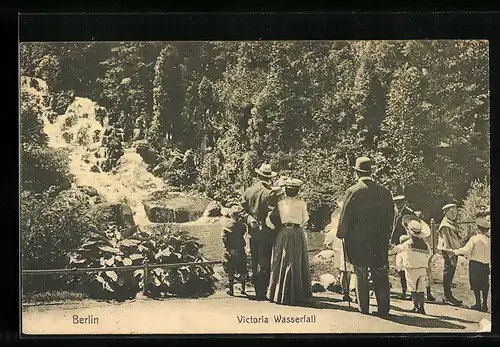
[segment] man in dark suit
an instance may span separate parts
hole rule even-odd
[[[260,168],[255,170],[258,176],[259,180],[247,189],[244,194],[242,205],[244,210],[241,215],[243,221],[247,224],[250,238],[250,245],[252,276],[252,282],[254,286],[257,299],[262,300],[266,300],[266,293],[270,278],[271,258],[272,248],[274,241],[275,234],[273,229],[266,223],[266,219],[272,207],[276,205],[277,201],[277,191],[271,185],[271,180],[278,174],[272,170],[270,164],[263,164]]]
[[[392,229],[394,218],[394,207],[391,194],[386,188],[375,182],[371,177],[371,160],[366,157],[361,157],[356,159],[355,171],[359,182],[347,189],[340,216],[337,237],[344,239],[346,252],[357,278],[356,292],[360,313],[369,314],[369,275],[371,274],[378,307],[378,316],[387,316],[390,309],[390,289],[388,271],[388,261],[389,239]]]
[[[398,195],[393,198],[395,209],[395,215],[393,224],[392,229],[392,233],[390,241],[391,244],[398,244],[399,240],[402,235],[406,235],[407,233],[402,224],[402,217],[405,215],[415,215],[414,211],[410,208],[409,208],[404,195]]]

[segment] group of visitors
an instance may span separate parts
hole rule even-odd
[[[292,305],[304,303],[312,297],[309,263],[306,239],[303,229],[309,219],[306,203],[297,197],[303,182],[301,180],[287,177],[281,179],[277,186],[272,186],[271,181],[278,175],[269,164],[264,164],[259,168],[255,170],[260,180],[247,189],[241,201],[230,203],[230,210],[231,221],[224,227],[223,240],[225,248],[223,258],[223,266],[229,277],[229,287],[227,292],[230,296],[234,294],[233,286],[235,277],[238,273],[242,287],[242,293],[245,294],[246,269],[246,259],[244,234],[248,232],[250,244],[250,252],[252,276],[251,280],[255,291],[256,300],[268,300],[275,303]]]
[[[433,243],[430,228],[422,218],[422,210],[408,207],[404,196],[400,195],[393,198],[390,192],[371,177],[372,165],[370,158],[360,156],[353,167],[357,180],[356,184],[348,188],[343,198],[338,200],[329,228],[334,232],[335,238],[326,240],[325,245],[334,250],[334,261],[341,273],[341,285],[345,300],[351,301],[350,289],[354,289],[359,312],[369,314],[370,289],[375,295],[379,316],[388,316],[390,308],[389,253],[396,254],[396,268],[401,280],[402,298],[406,300],[409,292],[414,305],[411,311],[425,314],[424,302],[437,300],[431,295]],[[292,178],[282,178],[275,187],[271,182],[277,175],[268,164],[263,164],[256,172],[260,180],[247,189],[242,200],[230,204],[231,220],[224,229],[224,268],[229,278],[228,295],[234,295],[234,281],[238,273],[244,295],[247,274],[245,233],[249,234],[252,280],[257,300],[268,300],[274,303],[292,305],[305,303],[312,298],[311,282],[306,239],[304,230],[309,218],[306,202],[297,197],[303,181]],[[445,216],[437,229],[438,239],[437,247],[444,259],[443,287],[444,291],[444,302],[457,306],[463,303],[453,296],[451,289],[459,255],[466,255],[469,259],[470,286],[476,296],[476,304],[471,308],[487,312],[490,266],[489,212],[479,213],[476,220],[477,232],[463,247],[456,224],[457,203],[447,203],[442,209]]]

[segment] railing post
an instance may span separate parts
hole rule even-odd
[[[432,241],[432,254],[435,254],[436,252],[436,248],[435,231],[435,220],[436,219],[432,218],[430,220],[430,225]]]
[[[148,289],[149,277],[149,262],[147,259],[144,263],[144,272],[143,279],[144,283],[143,288],[143,292],[144,296],[146,296],[148,292],[147,289]]]

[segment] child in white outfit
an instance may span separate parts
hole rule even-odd
[[[396,270],[398,274],[400,277],[402,292],[401,298],[402,300],[406,300],[407,296],[407,288],[406,275],[404,265],[404,252],[400,252],[396,254]],[[399,244],[401,244],[409,240],[411,238],[407,235],[401,235],[399,239]]]
[[[470,287],[474,293],[476,303],[471,308],[475,310],[488,312],[487,301],[489,289],[490,262],[491,260],[491,243],[489,234],[490,226],[490,222],[483,217],[479,217],[476,219],[477,231],[476,235],[472,236],[464,247],[455,250],[451,250],[454,254],[468,257],[469,261],[469,277]],[[481,306],[481,292],[483,296],[483,301]]]
[[[407,287],[408,291],[410,291],[414,306],[411,311],[414,312],[425,314],[424,304],[425,300],[425,291],[427,286],[426,282],[428,262],[431,255],[431,247],[423,240],[430,235],[430,229],[425,222],[413,215],[404,215],[402,222],[410,237],[408,240],[394,247],[393,250],[401,254],[402,266],[404,267]]]

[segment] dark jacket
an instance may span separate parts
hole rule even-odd
[[[238,254],[244,254],[245,252],[246,240],[245,242],[244,236],[246,232],[246,227],[243,223],[232,220],[230,220],[225,226],[223,230],[223,241],[224,247],[226,251],[234,251]]]
[[[244,211],[241,216],[245,222],[247,217],[250,215],[254,217],[259,223],[261,228],[265,230],[265,222],[267,215],[276,204],[277,197],[275,192],[271,188],[269,184],[259,181],[248,188],[245,192],[242,206]]]
[[[344,200],[344,204],[340,214],[337,237],[345,240],[345,249],[350,262],[354,265],[361,266],[380,267],[388,264],[388,260],[389,238],[392,231],[392,227],[394,219],[394,207],[391,194],[386,188],[375,182],[370,178],[362,178],[353,186],[347,189]]]

